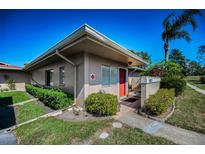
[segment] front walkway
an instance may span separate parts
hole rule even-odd
[[[148,118],[143,117],[134,112],[133,109],[129,108],[126,106],[121,105],[121,113],[120,111],[116,117],[115,115],[115,119],[132,127],[140,128],[141,129],[145,132],[153,135],[163,137],[168,139],[176,143],[177,144],[183,144],[194,145],[192,144],[200,145],[200,144],[204,145],[205,143],[205,135],[191,131],[187,130],[177,127],[167,124],[155,121]]]
[[[202,89],[188,83],[187,84],[188,86],[200,93],[205,95],[205,90]]]

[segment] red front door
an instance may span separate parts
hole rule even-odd
[[[119,73],[120,87],[119,86],[120,90],[119,88],[120,92],[120,97],[127,95],[126,94],[126,73],[125,69],[120,69]]]

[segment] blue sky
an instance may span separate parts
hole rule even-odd
[[[116,42],[129,49],[140,51],[146,51],[151,55],[153,63],[162,60],[164,57],[163,42],[161,38],[162,28],[162,21],[169,13],[173,12],[180,13],[182,10],[0,10],[0,61],[20,66],[31,61],[38,56],[54,45],[73,31],[78,28],[83,24],[86,23]],[[196,18],[198,23],[198,28],[193,32],[190,26],[185,28],[191,33],[192,41],[189,43],[183,40],[172,41],[170,44],[171,49],[176,48],[180,49],[188,59],[196,60],[197,50],[200,45],[205,44],[205,14],[203,10],[204,16]]]

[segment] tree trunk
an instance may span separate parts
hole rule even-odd
[[[169,44],[167,43],[164,44],[165,56],[165,62],[168,62],[169,60]]]

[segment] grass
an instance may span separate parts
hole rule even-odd
[[[173,115],[171,117],[167,122],[173,125],[174,125],[187,129],[203,133],[205,133],[205,95],[199,93],[192,89],[187,86],[186,89],[181,96],[179,96],[176,100],[176,108]]]
[[[55,144],[53,145],[60,144],[82,144],[86,141],[95,138],[94,144],[174,144],[174,143],[165,139],[160,137],[156,137],[149,135],[145,133],[140,129],[132,128],[126,126],[120,129],[111,129],[111,124],[112,120],[89,121],[79,122],[64,121],[53,117],[49,117],[51,118],[42,119],[20,127],[15,130],[18,140],[20,144],[30,144],[34,145],[39,144]],[[102,132],[106,128],[110,128],[112,131],[110,135],[107,139],[103,140],[98,139],[98,136],[96,132]]]
[[[26,92],[16,91],[14,92],[0,92],[0,98],[7,97],[12,97],[13,104],[28,100],[30,99]]]
[[[19,123],[19,124],[23,122],[27,121],[42,115],[45,114],[46,114],[44,110],[41,106],[36,103],[38,102],[29,102],[31,103],[27,103],[22,106],[20,106],[16,107],[17,117],[17,123]]]
[[[189,83],[195,86],[197,86],[197,87],[205,90],[205,84],[202,84],[200,80],[200,76],[188,76],[186,79],[188,82]]]
[[[141,144],[139,145],[150,144],[156,144],[154,145],[163,144],[175,144],[175,143],[164,138],[160,137],[152,136],[143,132],[142,130],[135,128],[128,127],[124,127],[121,129],[113,129],[110,136],[106,139],[105,140],[99,139],[96,142],[96,144],[103,144],[115,145],[113,144],[122,145],[134,145]]]
[[[22,144],[72,144],[76,144],[83,141],[91,136],[99,129],[107,126],[110,123],[107,121],[99,121],[79,122],[69,122],[54,118],[49,118],[45,119],[41,119],[32,123],[22,126],[16,129],[16,134],[21,145]]]

